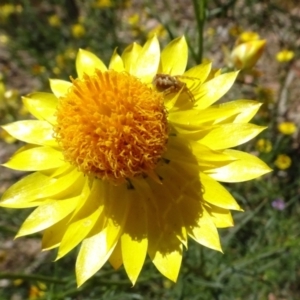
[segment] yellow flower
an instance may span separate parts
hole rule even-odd
[[[167,36],[167,32],[163,25],[161,24],[159,24],[153,28],[148,34],[148,39],[156,35],[157,36],[161,38],[165,38]]]
[[[288,169],[291,165],[292,161],[290,157],[289,156],[284,154],[279,154],[281,155],[278,155],[275,161],[275,166],[280,169],[283,170],[284,170]]]
[[[58,15],[54,14],[54,15],[49,16],[48,21],[49,25],[53,27],[60,27],[61,25],[61,20]]]
[[[86,32],[84,26],[82,24],[78,23],[73,25],[72,24],[71,30],[73,37],[78,38],[80,38],[84,36]]]
[[[287,135],[291,135],[296,132],[297,128],[295,124],[296,123],[290,122],[283,122],[279,124],[278,127],[279,132],[281,132],[283,134]]]
[[[272,151],[272,144],[269,140],[265,139],[259,139],[256,144],[256,147],[258,151],[264,153],[268,153]]]
[[[18,233],[18,237],[44,230],[42,245],[44,251],[58,247],[58,259],[64,256],[81,242],[81,246],[76,263],[77,282],[79,286],[94,274],[108,261],[116,269],[123,264],[132,284],[136,282],[147,254],[160,272],[172,281],[176,281],[180,269],[183,252],[183,246],[187,247],[189,236],[200,244],[222,252],[217,228],[234,226],[230,210],[241,210],[233,197],[219,182],[240,182],[258,177],[270,171],[269,167],[255,156],[231,148],[246,142],[260,133],[265,128],[248,123],[261,105],[253,100],[238,100],[221,104],[213,104],[231,88],[238,72],[217,75],[210,80],[206,80],[210,73],[211,63],[202,64],[185,71],[188,57],[188,48],[184,37],[173,40],[161,52],[157,38],[153,37],[147,41],[143,47],[135,43],[127,47],[121,56],[114,52],[107,68],[101,60],[91,52],[80,50],[75,61],[78,77],[69,81],[51,79],[50,84],[53,94],[37,92],[24,97],[24,103],[38,120],[20,121],[3,126],[10,134],[28,144],[16,152],[4,166],[14,169],[35,172],[22,179],[5,192],[0,203],[2,207],[18,208],[37,207],[24,222]]]
[[[251,41],[240,44],[234,48],[231,54],[231,59],[233,63],[234,66],[238,69],[251,69],[256,63],[261,56],[264,50],[266,41],[264,40],[254,40],[252,41]]]
[[[258,34],[255,32],[250,31],[246,31],[242,33],[241,33],[238,39],[237,44],[240,44],[245,43],[251,41],[259,40],[260,38],[259,34]]]
[[[276,55],[276,60],[279,62],[287,62],[293,59],[295,54],[293,51],[285,50],[283,50],[279,52]]]
[[[100,8],[106,8],[113,7],[114,5],[113,1],[109,0],[96,0],[92,5],[93,7]]]
[[[128,22],[131,26],[135,26],[139,23],[140,19],[140,18],[139,14],[136,13],[128,17]]]

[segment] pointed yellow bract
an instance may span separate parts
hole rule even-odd
[[[80,50],[76,60],[77,77],[70,82],[56,79],[50,81],[52,93],[34,93],[22,98],[26,107],[37,119],[16,122],[2,127],[12,136],[28,144],[19,149],[4,166],[14,169],[35,172],[20,180],[3,194],[0,205],[9,208],[25,208],[36,207],[24,222],[17,236],[43,231],[42,250],[58,249],[57,259],[66,255],[80,243],[80,248],[76,264],[76,277],[79,286],[91,277],[108,261],[116,270],[123,264],[131,283],[136,284],[147,254],[160,273],[176,282],[181,266],[183,247],[187,250],[189,237],[204,246],[222,252],[217,228],[234,226],[230,210],[243,211],[233,197],[218,181],[239,182],[256,178],[270,171],[269,167],[256,157],[240,151],[228,149],[245,143],[260,133],[264,128],[249,123],[261,105],[253,100],[242,99],[214,105],[233,85],[238,72],[223,73],[211,70],[211,63],[205,63],[186,70],[188,48],[184,37],[176,38],[160,52],[157,36],[152,36],[143,47],[135,43],[127,47],[121,55],[114,51],[108,67],[94,54],[85,50]]]

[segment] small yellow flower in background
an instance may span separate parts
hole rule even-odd
[[[238,37],[243,31],[243,28],[237,25],[233,25],[235,26],[230,27],[229,32],[230,35],[234,37]]]
[[[46,70],[47,69],[43,66],[38,64],[34,64],[31,69],[32,74],[37,75],[44,73]]]
[[[10,16],[14,14],[18,14],[22,12],[22,7],[21,5],[5,4],[0,6],[0,22],[1,22],[5,23]]]
[[[249,31],[245,31],[240,34],[236,43],[237,45],[251,41],[259,40],[260,38],[259,34],[255,32]]]
[[[10,41],[10,37],[8,35],[0,33],[0,43],[4,45],[8,44]]]
[[[93,7],[100,8],[106,8],[113,7],[114,5],[113,1],[111,0],[96,0],[92,5]]]
[[[219,182],[239,182],[249,180],[270,172],[270,168],[256,156],[237,150],[230,149],[249,141],[266,128],[249,123],[260,107],[260,103],[252,100],[238,100],[220,104],[215,104],[232,86],[239,72],[217,73],[210,80],[211,62],[198,65],[186,71],[188,56],[188,48],[184,37],[173,40],[161,52],[158,39],[154,36],[142,46],[135,43],[126,47],[121,56],[114,52],[108,67],[94,54],[85,50],[79,50],[76,60],[77,78],[71,78],[71,82],[57,79],[49,81],[53,93],[35,92],[23,98],[25,105],[37,119],[16,122],[3,126],[6,131],[16,138],[29,144],[18,150],[4,166],[22,171],[35,171],[12,186],[3,194],[0,205],[4,207],[17,208],[38,207],[26,218],[16,237],[43,231],[42,249],[46,250],[58,248],[57,259],[64,256],[81,243],[76,264],[77,284],[81,285],[92,276],[108,261],[117,270],[122,264],[132,283],[136,282],[147,255],[162,274],[174,282],[178,277],[184,249],[188,247],[188,236],[203,246],[222,252],[217,228],[234,226],[230,210],[241,210],[234,198]]]
[[[134,14],[130,16],[129,16],[128,20],[128,24],[132,25],[130,26],[135,26],[139,23],[140,19],[140,18],[139,14],[136,13]]]
[[[13,144],[16,140],[16,138],[15,138],[9,134],[9,133],[5,131],[0,129],[0,139],[4,140],[5,142],[9,144]]]
[[[266,42],[265,40],[253,40],[248,42],[242,43],[235,47],[231,53],[231,58],[232,62],[236,69],[250,69],[254,67],[258,60],[261,56],[264,50]]]
[[[52,15],[48,17],[48,22],[50,26],[55,27],[60,27],[62,23],[61,22],[61,21],[60,17],[56,14]]]
[[[151,38],[156,35],[158,37],[162,38],[162,39],[166,37],[167,36],[167,32],[165,28],[162,24],[159,24],[151,30],[148,34],[148,39]]]
[[[212,27],[209,27],[206,31],[207,36],[213,37],[216,33],[216,29]]]
[[[17,287],[18,286],[19,286],[24,283],[24,280],[22,279],[16,279],[14,280],[13,281],[13,285]]]
[[[291,135],[295,133],[297,129],[297,127],[295,123],[291,122],[283,122],[279,124],[278,127],[279,132],[286,135]]]
[[[294,58],[295,53],[292,51],[287,50],[283,50],[279,52],[276,55],[276,60],[279,62],[288,62]]]
[[[259,100],[259,101],[263,102],[267,104],[271,104],[275,102],[275,91],[273,89],[266,87],[260,86],[256,88],[255,91]]]
[[[292,162],[291,158],[287,155],[283,154],[279,154],[281,155],[278,155],[275,161],[275,166],[281,170],[285,170],[289,168],[291,166]]]
[[[264,139],[259,139],[256,144],[256,147],[259,152],[264,153],[268,153],[272,151],[272,144],[270,140]]]
[[[71,30],[72,36],[76,38],[80,38],[84,36],[86,33],[85,27],[82,24],[78,23],[73,25],[72,24]]]
[[[29,294],[29,300],[33,300],[44,299],[45,295],[46,288],[47,288],[45,284],[41,282],[39,282],[35,285],[31,285],[30,287]]]

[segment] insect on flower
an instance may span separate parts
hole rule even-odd
[[[156,74],[152,82],[153,86],[158,90],[156,91],[162,92],[166,95],[168,94],[177,93],[181,91],[187,94],[192,102],[196,101],[195,100],[193,94],[187,86],[187,84],[180,79],[187,79],[194,80],[198,78],[196,78],[185,76],[181,76],[179,75],[173,76],[166,74]]]

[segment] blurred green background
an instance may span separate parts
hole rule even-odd
[[[148,37],[157,34],[162,46],[177,36],[185,35],[189,45],[190,54],[189,67],[209,59],[215,68],[224,71],[236,68],[231,52],[238,44],[256,39],[263,39],[267,41],[264,51],[255,66],[241,72],[235,85],[224,99],[256,99],[263,104],[253,123],[269,127],[259,137],[243,146],[242,149],[258,156],[274,169],[272,173],[251,182],[226,185],[245,211],[234,213],[235,227],[220,230],[224,254],[205,248],[190,241],[189,248],[185,253],[179,278],[176,285],[163,277],[148,260],[136,285],[132,287],[123,269],[115,272],[108,264],[84,285],[77,290],[74,272],[76,251],[54,263],[55,253],[49,252],[40,253],[40,234],[12,240],[30,210],[17,210],[1,209],[0,228],[0,300],[41,299],[164,299],[205,300],[256,299],[279,300],[300,299],[300,196],[299,157],[300,91],[299,87],[300,67],[300,6],[298,0],[186,0],[139,1],[123,0],[52,0],[10,1],[0,0],[0,125],[28,117],[27,111],[22,107],[21,95],[34,91],[49,91],[48,78],[68,79],[76,76],[74,62],[78,48],[90,49],[107,63],[115,48],[120,53],[131,42],[144,43]],[[1,130],[0,135],[0,162],[4,163],[21,144]],[[24,174],[0,168],[0,195]]]

